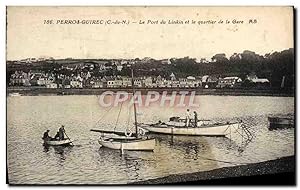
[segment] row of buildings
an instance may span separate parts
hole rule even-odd
[[[47,73],[40,71],[31,71],[27,73],[22,71],[15,71],[10,77],[9,86],[42,86],[48,88],[128,88],[132,86],[132,80],[130,77],[122,76],[112,76],[96,77],[92,76],[90,72],[83,72],[76,74],[78,75],[72,74],[71,76],[67,76],[62,74]],[[150,76],[138,77],[134,78],[133,83],[135,87],[140,88],[236,88],[241,87],[244,81],[240,78],[236,76],[223,78],[219,77],[210,76],[208,75],[199,77],[189,76],[185,78],[177,78],[173,72],[169,77],[155,76]],[[269,80],[267,79],[258,78],[256,75],[250,75],[245,79],[250,83],[257,85],[261,85],[266,87],[270,85]]]

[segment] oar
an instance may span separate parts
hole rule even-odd
[[[64,133],[69,140],[71,140],[66,133],[64,130]],[[73,142],[71,141],[71,144],[74,146]]]

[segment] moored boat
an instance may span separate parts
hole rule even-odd
[[[277,116],[279,117],[268,117],[269,124],[269,128],[270,130],[284,128],[290,128],[294,127],[294,118],[292,117],[281,117]]]
[[[13,97],[20,96],[22,95],[19,93],[9,93],[9,96]]]
[[[175,117],[171,117],[169,122],[163,123],[160,122],[155,124],[141,124],[138,126],[150,132],[155,133],[173,135],[180,135],[201,136],[228,136],[233,133],[234,133],[239,129],[242,127],[242,122],[226,123],[214,123],[208,120],[199,120],[196,127],[191,126],[187,127],[185,123],[185,119],[180,119],[178,116],[176,121],[175,121],[171,119]]]
[[[153,138],[137,138],[133,137],[125,138],[121,136],[121,137],[101,138],[97,141],[103,146],[112,149],[118,150],[122,150],[141,151],[153,151],[153,150],[155,146],[155,139]]]
[[[124,133],[113,130],[114,131],[95,129],[93,129],[90,131],[99,132],[102,134],[99,140],[98,139],[99,144],[103,146],[104,147],[116,150],[121,150],[123,154],[123,150],[145,151],[153,151],[155,147],[155,143],[156,143],[154,138],[150,138],[146,136],[144,136],[145,134],[143,129],[138,129],[137,117],[135,101],[133,102],[134,114],[134,129],[135,129],[134,133],[131,132],[128,134],[126,129]],[[134,83],[133,74],[133,69],[132,72],[132,79],[131,83],[132,85],[133,97],[135,97]],[[104,136],[104,134],[113,134],[118,136]],[[121,105],[120,110],[120,112],[122,107]],[[118,117],[117,120],[118,122]]]

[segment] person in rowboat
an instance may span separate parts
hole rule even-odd
[[[64,140],[64,136],[65,130],[63,124],[59,129],[59,140]]]
[[[46,130],[48,131],[44,132],[43,137],[42,139],[46,141],[48,141],[52,139],[50,135],[49,137],[49,134],[50,130]]]
[[[58,131],[54,138],[54,140],[59,140],[59,135],[60,133]]]

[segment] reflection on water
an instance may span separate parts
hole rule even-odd
[[[205,96],[198,96],[200,107],[196,109],[199,114],[200,118],[211,119],[215,121],[222,121],[233,120],[238,121],[242,119],[254,136],[253,140],[246,146],[223,137],[194,137],[159,135],[151,135],[157,139],[154,152],[132,151],[126,151],[123,155],[118,151],[100,147],[97,141],[99,134],[90,132],[90,128],[98,128],[111,129],[115,127],[115,117],[119,110],[118,108],[113,109],[108,113],[106,118],[98,120],[107,110],[99,107],[96,96],[50,96],[22,97],[8,97],[8,103],[7,152],[9,182],[21,184],[51,184],[55,183],[66,184],[98,184],[125,183],[166,176],[172,174],[186,173],[209,170],[217,168],[248,163],[253,163],[277,158],[294,154],[294,129],[290,129],[269,131],[267,116],[279,114],[294,113],[294,99],[289,97],[257,97]],[[151,122],[160,120],[165,121],[171,116],[184,114],[186,109],[164,108],[155,105],[147,109],[141,107],[139,120],[143,122]],[[46,129],[50,129],[50,134],[53,136],[61,124],[65,125],[68,134],[74,141],[75,146],[63,147],[46,147],[42,145],[41,136]],[[134,121],[128,118],[130,109],[123,109],[120,116],[117,130],[123,130]]]

